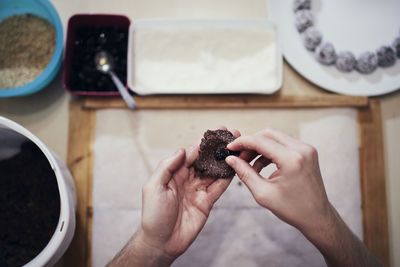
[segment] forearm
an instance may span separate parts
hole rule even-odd
[[[334,208],[332,207],[331,217],[321,227],[305,233],[305,235],[318,249],[324,257],[327,265],[331,267],[338,266],[383,266],[383,265],[372,252],[370,252],[357,236],[355,236]]]
[[[143,233],[139,230],[122,250],[107,266],[110,267],[122,267],[126,266],[133,267],[145,266],[154,267],[161,267],[170,266],[174,260],[174,259],[170,257],[157,248],[153,247],[146,242],[143,236]]]

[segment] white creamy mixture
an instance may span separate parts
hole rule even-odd
[[[243,93],[249,92],[267,93],[274,90],[278,84],[278,66],[276,34],[275,29],[262,27],[252,28],[208,28],[204,27],[180,28],[137,28],[134,33],[133,57],[133,85],[135,91],[142,94],[163,93]]]

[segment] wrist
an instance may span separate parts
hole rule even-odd
[[[141,253],[147,255],[151,256],[155,261],[157,264],[153,266],[168,266],[172,264],[172,262],[177,258],[165,252],[163,245],[158,244],[150,239],[142,229],[139,229],[137,233],[135,235],[133,239],[133,243],[134,242],[136,247],[141,250]]]
[[[383,266],[379,259],[366,248],[362,241],[358,239],[348,227],[334,207],[330,204],[330,211],[329,215],[321,226],[313,231],[308,231],[307,233],[303,233],[310,242],[314,244],[324,257],[328,266]]]
[[[339,228],[340,221],[337,213],[334,207],[328,202],[325,212],[312,220],[309,220],[310,224],[306,225],[301,229],[299,229],[307,239],[309,239],[313,244],[318,246],[319,244],[323,245],[323,243],[328,242],[334,238],[337,234]]]
[[[107,266],[110,267],[120,267],[124,266],[137,267],[142,266],[155,267],[159,267],[170,266],[175,259],[175,258],[168,255],[161,249],[149,243],[143,231],[139,230],[133,237],[127,245]]]
[[[341,264],[347,262],[345,254],[346,254],[346,250],[351,251],[351,253],[355,254],[346,243],[346,240],[352,236],[351,232],[347,227],[334,207],[329,203],[329,209],[324,217],[322,217],[320,221],[315,223],[315,227],[312,229],[307,229],[307,231],[303,232],[304,236],[319,250],[324,257],[326,262],[327,262],[328,266],[357,266],[359,265],[347,264]]]

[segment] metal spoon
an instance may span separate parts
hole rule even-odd
[[[118,89],[122,97],[130,109],[134,109],[136,106],[136,104],[133,98],[128,92],[126,88],[122,83],[118,77],[113,71],[113,59],[111,55],[104,51],[100,51],[95,55],[95,59],[96,69],[104,73],[109,74],[112,80]]]

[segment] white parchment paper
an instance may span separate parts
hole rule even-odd
[[[268,126],[280,129],[295,137],[311,144],[318,149],[321,169],[328,196],[330,200],[357,236],[362,236],[356,113],[355,109],[339,108],[328,109],[294,109],[210,110],[147,110],[143,111],[113,110],[98,110],[94,151],[95,155],[93,191],[93,231],[92,250],[93,266],[104,266],[121,249],[140,225],[141,207],[141,188],[159,161],[179,148],[187,146],[199,140],[206,129],[214,129],[221,125],[240,130],[243,135],[252,134]],[[315,247],[306,240],[297,230],[276,218],[272,213],[258,206],[245,186],[235,177],[230,186],[215,205],[204,228],[187,252],[175,261],[174,266],[247,266],[325,266],[325,262]],[[275,167],[271,166],[262,171],[265,176],[272,172]]]

